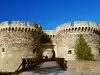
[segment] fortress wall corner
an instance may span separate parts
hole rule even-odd
[[[40,53],[36,51],[38,51],[37,47],[38,49],[40,46],[41,41],[40,41],[42,34],[42,30],[39,30],[40,25],[39,27],[34,26],[36,27],[32,27],[33,31],[31,32],[30,33],[31,28],[29,26],[28,29],[25,25],[24,27],[24,22],[17,21],[13,21],[10,25],[8,22],[1,22],[0,25],[1,25],[0,28],[0,37],[1,35],[0,40],[0,71],[5,72],[15,72],[13,71],[17,70],[21,63],[23,57],[24,58],[36,58],[40,56],[38,55],[37,57],[37,53],[38,54]]]
[[[92,49],[92,53],[95,55],[96,55],[100,54],[99,52],[100,46],[99,48],[100,44],[99,42],[100,38],[99,40],[100,33],[99,36],[96,32],[100,31],[100,27],[99,24],[98,24],[94,22],[89,22],[89,23],[86,21],[75,21],[74,23],[74,27],[71,26],[71,27],[63,29],[56,33],[58,34],[54,36],[57,38],[55,39],[57,44],[57,53],[58,57],[63,57],[68,59],[69,60],[75,60],[75,59],[74,55],[73,50],[75,46],[75,41],[77,40],[78,36],[80,33],[84,35],[84,37],[91,48]],[[68,54],[69,49],[70,50],[72,51],[72,54]],[[67,27],[67,26],[68,25],[64,26]],[[99,31],[98,29],[99,27]]]

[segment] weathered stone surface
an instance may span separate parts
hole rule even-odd
[[[61,58],[65,58],[67,60],[73,60],[77,59],[75,57],[75,53],[74,51],[75,47],[75,43],[77,39],[79,34],[83,34],[84,37],[88,44],[91,48],[92,49],[92,53],[95,55],[100,55],[100,36],[99,32],[100,33],[98,24],[97,24],[93,22],[89,22],[89,23],[86,21],[75,21],[74,24],[74,26],[71,26],[71,24],[69,28],[67,24],[65,25],[61,25],[57,27],[57,32],[56,32],[54,40],[57,46],[57,57]]]
[[[42,35],[43,34],[39,34],[42,32],[38,32],[42,30],[37,31],[35,30],[33,31],[29,30],[31,31],[26,30],[28,31],[22,30],[24,31],[20,30],[15,31],[11,29],[10,30],[10,31],[5,30],[0,32],[0,71],[3,72],[1,71],[6,72],[6,71],[9,72],[14,72],[20,65],[22,61],[22,58],[35,58],[34,54],[33,53],[33,52],[36,48],[40,46],[40,39]],[[13,24],[15,23],[16,25],[15,21]]]
[[[72,72],[86,72],[84,73],[89,72],[96,73],[100,73],[100,66],[99,68],[100,64],[100,61],[67,61],[67,65],[68,67],[67,71]]]
[[[54,50],[54,57],[65,58],[65,60],[74,60],[76,59],[74,50],[75,46],[75,42],[78,37],[78,36],[80,33],[84,35],[84,37],[91,48],[94,55],[100,55],[100,28],[99,24],[98,24],[94,22],[80,21],[75,21],[73,26],[72,23],[73,22],[67,23],[65,23],[59,26],[54,30],[43,30],[42,32],[42,27],[39,25],[35,23],[28,22],[26,26],[25,23],[21,21],[14,21],[10,24],[9,22],[1,22],[0,25],[0,71],[5,71],[12,72],[14,71],[20,66],[22,58],[35,58],[39,60],[41,59],[36,56],[37,55],[39,55],[41,58],[43,54],[48,48],[52,49],[53,52]],[[50,53],[46,53],[49,55],[50,55]]]

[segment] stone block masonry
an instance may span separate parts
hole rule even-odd
[[[42,35],[42,33],[41,35],[42,31],[39,25],[37,24],[31,23],[31,25],[29,24],[25,26],[24,23],[25,22],[19,22],[19,21],[17,22],[13,21],[12,24],[10,24],[7,22],[0,23],[0,37],[1,35],[0,40],[0,71],[3,72],[13,72],[20,66],[22,58],[35,58],[33,52],[38,47],[40,46],[40,39]]]
[[[75,61],[71,60],[73,61],[68,61],[67,63],[67,67],[68,65],[67,71],[72,72],[85,72],[88,73],[86,72],[91,73],[89,72],[96,73],[100,73],[100,66],[99,68],[100,64],[100,61]]]
[[[42,27],[38,24],[30,22],[27,23],[27,25],[25,25],[25,22],[21,21],[12,21],[10,24],[7,20],[6,22],[1,22],[0,25],[0,71],[3,72],[13,72],[20,66],[22,58],[32,58],[36,59],[41,60],[42,58],[42,56],[46,49],[47,50],[53,50],[50,52],[53,52],[53,59],[54,57],[59,58],[65,58],[65,60],[72,60],[76,63],[75,59],[76,60],[74,49],[75,47],[75,42],[78,37],[79,34],[83,34],[84,37],[86,41],[91,48],[92,50],[92,54],[96,55],[98,57],[100,54],[100,25],[94,22],[82,21],[76,21],[73,23],[71,22],[62,24],[62,25],[56,27],[55,30],[42,30]],[[47,52],[47,56],[51,54]],[[37,54],[39,56],[34,56]],[[70,65],[69,63],[69,67],[71,67]],[[39,58],[40,56],[41,58]]]

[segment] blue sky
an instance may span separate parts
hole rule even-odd
[[[55,29],[56,27],[57,26],[66,22],[71,22],[79,20],[79,21],[81,20],[94,21],[98,23],[100,23],[100,0],[0,0],[0,21],[11,21],[16,20],[28,22],[27,21],[35,22],[41,25],[45,30],[47,29],[52,30],[50,29]]]

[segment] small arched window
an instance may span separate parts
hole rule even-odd
[[[99,49],[99,55],[100,53],[100,47]]]
[[[74,30],[74,28],[71,29]]]
[[[35,50],[33,50],[33,53],[35,53]]]
[[[84,29],[84,27],[82,27],[82,32]]]
[[[2,52],[5,52],[5,48],[2,48]]]
[[[72,51],[70,50],[69,49],[68,54],[72,54]]]

